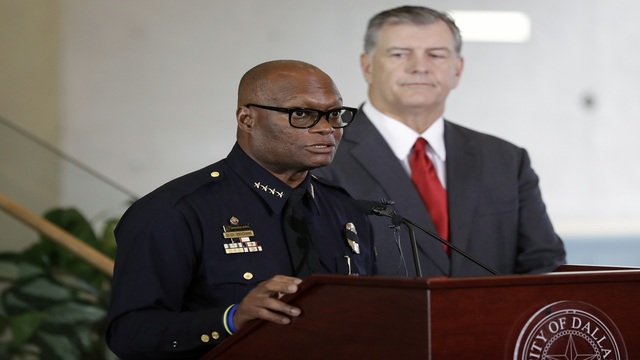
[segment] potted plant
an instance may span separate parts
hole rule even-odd
[[[41,235],[38,242],[21,252],[5,252],[0,254],[0,359],[15,360],[32,359],[63,360],[86,359],[105,360],[118,358],[106,348],[104,337],[107,309],[110,291],[110,277],[96,269],[77,256]],[[45,218],[109,257],[115,258],[115,241],[113,232],[117,219],[106,220],[101,236],[97,236],[88,220],[74,208],[57,208],[45,213]]]

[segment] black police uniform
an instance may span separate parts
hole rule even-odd
[[[236,144],[226,159],[170,182],[137,201],[125,213],[116,229],[117,251],[108,321],[107,340],[109,347],[123,359],[199,358],[229,335],[224,326],[223,316],[230,305],[238,303],[257,284],[278,274],[292,275],[292,263],[283,234],[280,217],[285,203],[292,189],[249,158]],[[374,271],[373,248],[370,224],[344,190],[308,174],[302,185],[311,198],[306,221],[324,273],[371,275]],[[348,223],[355,226],[359,244],[348,243],[344,231]]]

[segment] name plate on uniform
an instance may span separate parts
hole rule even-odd
[[[262,246],[256,241],[251,241],[250,238],[255,234],[248,224],[240,224],[237,218],[233,217],[230,221],[232,225],[223,225],[223,237],[232,241],[224,244],[225,254],[249,253],[262,251]]]
[[[224,238],[236,238],[249,237],[254,236],[254,233],[247,223],[242,225],[224,225],[223,228],[224,232],[223,233]]]

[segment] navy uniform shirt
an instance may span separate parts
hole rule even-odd
[[[123,359],[199,358],[229,335],[223,324],[223,315],[230,306],[239,302],[256,284],[279,274],[292,276],[292,263],[283,237],[280,218],[283,207],[292,189],[249,158],[236,144],[226,159],[170,182],[134,203],[123,216],[116,229],[118,247],[113,280],[107,337],[110,348]],[[300,186],[306,189],[311,199],[306,222],[325,273],[371,275],[374,267],[371,230],[366,216],[359,211],[344,190],[309,175]],[[348,223],[354,224],[358,235],[359,255],[348,243],[343,230]]]

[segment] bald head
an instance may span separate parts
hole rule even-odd
[[[342,98],[334,82],[326,73],[314,66],[304,62],[291,60],[278,60],[260,64],[249,70],[241,79],[238,90],[238,104],[236,112],[237,124],[237,143],[247,155],[263,167],[292,187],[297,186],[305,177],[308,170],[329,164],[332,159],[342,135],[342,128],[334,129],[329,123],[328,116],[307,128],[293,127],[290,123],[290,109],[314,109],[322,112],[342,108]]]
[[[247,71],[240,81],[238,91],[238,106],[242,106],[250,103],[261,103],[276,104],[282,101],[282,87],[286,87],[288,82],[306,77],[316,77],[328,79],[333,83],[328,75],[318,68],[312,65],[301,61],[291,60],[276,60],[263,63],[256,66]]]

